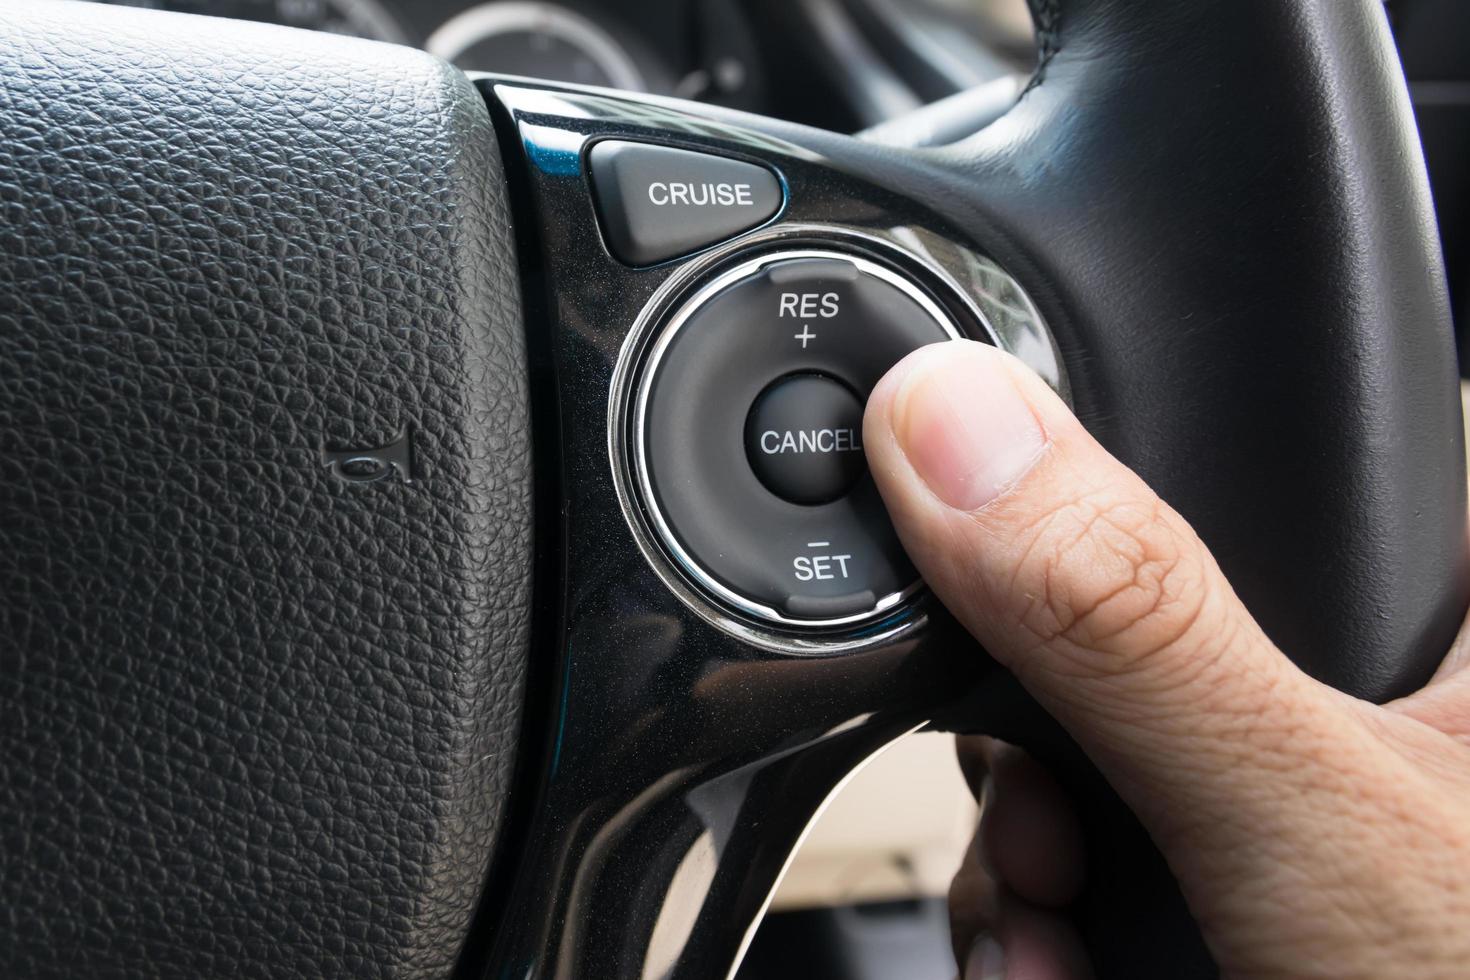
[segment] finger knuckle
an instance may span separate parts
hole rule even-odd
[[[1143,660],[1177,645],[1194,627],[1203,613],[1208,583],[1207,567],[1202,546],[1157,497],[1138,498],[1091,492],[1048,512],[1032,529],[1017,571],[1026,600],[1022,623],[1045,645],[1060,645],[1110,655],[1113,661]]]

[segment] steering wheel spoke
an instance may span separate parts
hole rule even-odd
[[[836,786],[862,761],[917,726],[987,669],[985,658],[952,656],[963,641],[945,615],[920,596],[851,624],[827,628],[763,619],[704,586],[654,527],[635,472],[632,401],[651,346],[692,295],[752,262],[829,252],[911,277],[958,330],[1010,346],[1063,389],[1066,377],[1039,314],[1016,282],[927,209],[908,205],[892,190],[848,177],[831,161],[802,146],[727,120],[712,120],[678,104],[488,78],[479,81],[497,112],[506,154],[526,193],[519,195],[523,249],[535,251],[544,320],[529,327],[544,405],[537,441],[560,460],[555,486],[566,599],[555,648],[560,659],[548,709],[555,720],[536,823],[520,860],[523,871],[495,962],[555,964],[554,974],[703,977],[731,971],[802,832]],[[636,189],[664,201],[670,181],[699,182],[699,158],[756,162],[780,177],[780,219],[650,267],[630,265],[614,254],[590,150],[609,141],[689,151]],[[766,339],[798,372],[846,320],[821,317],[821,300],[783,325],[779,295],[748,317],[776,323]],[[840,574],[843,549],[829,548],[834,558],[797,554],[813,574]],[[724,446],[743,468],[746,452],[737,440]]]

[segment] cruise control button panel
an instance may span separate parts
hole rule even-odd
[[[686,573],[725,604],[760,620],[799,627],[852,624],[894,608],[918,584],[918,576],[898,541],[866,465],[861,446],[862,409],[868,395],[886,370],[916,347],[960,336],[949,317],[927,292],[886,265],[864,257],[811,248],[749,260],[716,277],[680,307],[655,338],[636,389],[634,460],[656,531]]]
[[[665,146],[609,139],[593,145],[587,157],[598,213],[609,251],[621,261],[634,266],[651,265],[695,252],[767,222],[779,212],[784,202],[784,189],[773,171],[763,166],[712,154]]]

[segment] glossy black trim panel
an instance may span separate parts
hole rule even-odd
[[[530,302],[546,316],[528,327],[549,348],[555,368],[556,412],[542,415],[557,431],[538,433],[537,445],[560,441],[565,604],[558,634],[538,637],[537,656],[556,660],[554,731],[529,827],[490,972],[494,977],[713,977],[730,973],[797,840],[840,779],[894,738],[922,724],[946,701],[973,688],[989,666],[984,657],[951,655],[966,639],[924,599],[891,618],[830,635],[776,631],[728,615],[648,556],[640,520],[628,520],[622,507],[637,507],[609,452],[610,409],[624,393],[628,356],[691,289],[745,255],[797,247],[830,247],[904,270],[968,333],[1007,345],[1066,391],[1060,357],[1020,287],[939,216],[792,144],[658,103],[600,93],[481,79],[506,143],[519,142],[520,218],[532,213],[538,226],[521,232],[542,293]],[[772,165],[787,183],[788,205],[774,222],[680,262],[634,270],[604,248],[585,174],[586,146],[609,135],[704,150]]]

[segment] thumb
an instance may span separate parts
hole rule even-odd
[[[1058,397],[1019,361],[988,345],[955,341],[918,350],[893,369],[873,392],[867,409],[864,441],[872,471],[909,553],[938,597],[1072,734],[1152,829],[1167,831],[1159,822],[1239,804],[1240,790],[1252,786],[1252,767],[1279,775],[1283,754],[1313,717],[1335,711],[1329,692],[1296,670],[1255,625],[1207,550],[1185,521],[1090,436]]]

